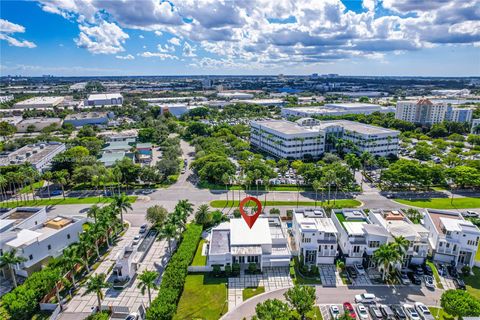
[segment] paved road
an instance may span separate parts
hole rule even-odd
[[[380,303],[392,304],[422,302],[428,305],[438,305],[442,290],[431,291],[425,288],[416,287],[394,286],[389,287],[385,286],[374,286],[366,288],[350,288],[346,286],[332,288],[316,287],[316,302],[318,305],[325,304],[340,304],[346,301],[353,302],[355,295],[367,292],[375,294],[379,299]],[[252,317],[255,313],[255,305],[268,299],[279,299],[285,302],[284,294],[287,289],[281,289],[275,291],[269,292],[250,299],[237,307],[236,309],[232,310],[221,318],[225,320],[234,320]]]

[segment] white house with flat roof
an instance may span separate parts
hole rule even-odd
[[[380,156],[397,155],[399,146],[399,131],[384,128],[345,120],[324,121],[320,121],[310,118],[302,118],[294,122],[283,120],[273,120],[253,121],[250,123],[251,129],[250,141],[253,146],[271,154],[272,155],[279,158],[289,158],[293,159],[304,158],[308,153],[315,158],[321,156],[325,152],[333,151],[334,147],[330,140],[335,139],[343,139],[351,142],[356,146],[356,150],[350,150],[360,154],[364,152],[368,152],[375,156]]]
[[[25,277],[36,271],[40,270],[42,265],[48,261],[51,257],[56,257],[60,255],[66,247],[79,240],[79,236],[83,231],[82,225],[86,222],[86,218],[82,217],[68,217],[58,216],[52,219],[48,219],[44,208],[39,209],[35,208],[15,208],[1,216],[2,236],[0,242],[2,253],[17,249],[17,255],[24,257],[26,261],[21,263],[14,267],[16,273]]]
[[[252,228],[249,228],[246,222],[242,219],[232,219],[228,222],[225,222],[212,229],[208,239],[208,250],[207,265],[210,266],[218,265],[223,266],[230,264],[237,263],[243,268],[248,267],[249,263],[256,263],[262,269],[266,267],[288,267],[290,262],[291,254],[288,244],[286,231],[283,229],[281,221],[278,217],[265,217],[261,216],[256,221]]]
[[[424,226],[429,232],[429,239],[430,247],[433,253],[433,258],[435,261],[454,264],[455,266],[460,267],[465,265],[473,267],[480,240],[480,229],[471,222],[464,219],[461,214],[457,212],[438,210],[427,209],[424,218]]]
[[[383,227],[390,233],[392,241],[394,237],[398,237],[402,236],[409,241],[409,246],[403,261],[402,265],[406,267],[411,264],[416,265],[420,265],[424,263],[429,251],[429,231],[420,224],[415,224],[411,222],[401,210],[387,210],[371,209],[368,216],[372,223]]]
[[[391,237],[386,229],[380,225],[372,224],[363,210],[359,209],[341,209],[339,210],[334,210],[332,214],[332,220],[338,232],[338,238],[339,247],[347,265],[359,263],[363,264],[367,267],[373,267],[374,263],[371,258],[375,250],[383,244],[388,243]]]
[[[316,209],[294,209],[293,213],[292,230],[292,235],[295,247],[293,251],[298,255],[302,257],[305,264],[317,265],[326,264],[333,264],[336,256],[338,247],[337,240],[338,231],[330,218],[326,216],[325,211],[320,208]]]

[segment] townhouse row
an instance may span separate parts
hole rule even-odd
[[[480,229],[455,212],[435,210],[425,210],[421,224],[414,224],[402,210],[379,210],[344,209],[334,210],[329,218],[323,209],[295,209],[291,223],[282,221],[278,216],[261,216],[250,230],[242,219],[233,219],[212,229],[207,242],[207,266],[238,263],[245,269],[251,261],[262,267],[288,267],[292,256],[300,256],[307,265],[333,264],[338,259],[343,259],[347,265],[362,264],[367,268],[375,267],[373,253],[383,244],[393,242],[396,237],[403,236],[409,243],[406,253],[399,266],[420,265],[424,263],[428,255],[432,255],[434,261],[454,265],[460,268],[466,265],[473,267],[480,240]]]

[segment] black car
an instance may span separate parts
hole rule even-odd
[[[392,309],[395,315],[395,316],[398,320],[402,320],[407,319],[407,317],[404,311],[400,305],[392,305],[391,309]]]
[[[455,285],[457,289],[466,290],[466,287],[464,281],[460,279],[456,278],[453,280]]]
[[[409,275],[411,280],[413,284],[418,285],[422,284],[422,277],[415,273],[410,273]]]
[[[451,276],[455,278],[459,277],[459,275],[457,270],[453,265],[452,267],[451,265],[447,267],[448,271]]]
[[[426,275],[433,276],[433,271],[431,267],[429,265],[425,265],[423,268]]]
[[[350,277],[355,279],[355,277],[356,279],[358,274],[354,267],[350,266],[348,266],[347,269],[347,271]]]
[[[420,267],[422,266],[418,266],[414,268],[414,270],[415,274],[419,276],[423,276],[424,274],[424,270]]]

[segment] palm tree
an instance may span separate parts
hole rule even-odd
[[[0,263],[1,267],[7,265],[10,270],[11,275],[13,283],[15,288],[17,287],[17,283],[14,269],[12,267],[16,265],[27,260],[27,259],[21,256],[16,255],[17,251],[16,249],[12,249],[11,251],[6,252],[1,256],[0,257]]]
[[[169,253],[171,253],[171,239],[176,237],[178,233],[178,231],[177,226],[170,222],[169,222],[165,224],[160,231],[160,237],[165,238],[167,238],[168,244]]]
[[[98,226],[97,229],[99,233],[103,233],[106,239],[107,247],[110,248],[110,239],[109,237],[110,233],[111,221],[109,216],[105,215],[101,216],[95,226]]]
[[[314,189],[315,193],[315,207],[317,206],[318,196],[318,192],[321,188],[322,186],[320,181],[316,180],[314,180],[312,184],[312,188]]]
[[[149,299],[149,305],[151,305],[151,289],[158,290],[158,285],[156,284],[156,280],[158,277],[158,272],[146,270],[141,274],[138,276],[139,282],[137,287],[141,290],[142,295],[146,294],[145,293],[145,290],[147,290]]]
[[[390,270],[390,266],[394,266],[400,258],[398,251],[390,244],[382,244],[378,249],[374,251],[373,256],[373,260],[379,265],[383,266],[382,280],[385,281],[386,277]]]
[[[97,223],[97,218],[101,210],[101,208],[94,204],[88,209],[87,213],[87,217],[92,218],[94,219],[94,223]]]
[[[80,240],[75,247],[79,256],[82,257],[82,262],[87,272],[90,272],[89,263],[89,254],[91,247],[91,243],[88,243],[87,239],[81,236],[85,234],[86,233],[84,233],[80,235]]]
[[[132,206],[129,199],[125,194],[126,193],[123,193],[119,195],[114,195],[112,198],[112,202],[111,204],[115,211],[120,214],[121,222],[123,227],[124,222],[123,215],[124,211],[127,214],[128,210],[132,210]]]
[[[401,259],[402,261],[407,253],[410,243],[410,241],[401,236],[395,237],[394,235],[394,240],[392,244],[393,248],[397,251],[400,257],[400,261]]]
[[[78,253],[78,252],[75,247],[68,247],[63,251],[62,264],[64,271],[71,271],[72,281],[73,286],[76,287],[75,275],[76,269],[77,264],[79,264],[83,263],[83,260]]]
[[[209,217],[210,212],[209,207],[207,204],[203,204],[199,206],[195,214],[195,221],[196,223],[204,226],[208,223]]]
[[[337,177],[336,176],[336,172],[332,170],[327,170],[322,178],[324,180],[324,184],[328,186],[328,203],[330,203],[331,191],[331,186],[335,181]]]
[[[63,199],[65,199],[65,185],[67,184],[68,180],[69,174],[67,170],[60,170],[62,171],[58,171],[54,172],[54,181],[61,185],[62,191]]]
[[[185,199],[186,200],[179,200],[176,206],[175,206],[172,218],[176,225],[180,227],[181,230],[185,229],[186,222],[189,215],[193,213],[194,209],[193,208],[193,204],[189,202],[189,201]]]
[[[48,197],[51,198],[50,187],[50,182],[52,181],[53,177],[53,175],[51,171],[47,171],[43,173],[42,178],[46,183],[47,185]]]
[[[5,187],[8,185],[8,181],[5,176],[1,175],[0,176],[0,191],[2,199],[2,201],[6,200],[7,199],[5,191]]]
[[[227,204],[227,206],[229,202],[228,195],[229,194],[228,185],[230,182],[231,177],[228,173],[224,173],[221,178],[223,183],[224,183],[226,192]]]
[[[104,273],[100,273],[91,277],[90,278],[85,285],[86,289],[85,293],[82,295],[86,295],[91,293],[95,293],[97,297],[98,307],[98,311],[102,310],[101,309],[101,300],[103,299],[104,295],[102,289],[109,288],[110,284],[106,281],[106,276]]]

